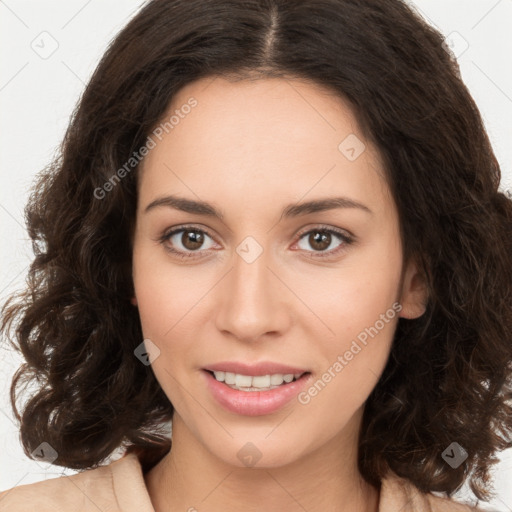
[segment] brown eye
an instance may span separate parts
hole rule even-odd
[[[214,244],[211,236],[201,229],[190,227],[181,227],[168,232],[161,237],[160,241],[171,254],[182,257],[192,257],[199,256],[203,253],[212,248]],[[210,244],[208,245],[208,239],[210,240]]]
[[[204,234],[201,232],[193,230],[184,230],[180,240],[182,244],[186,249],[191,250],[195,250],[200,248],[204,242]]]
[[[328,248],[330,244],[332,236],[329,233],[316,231],[309,234],[308,241],[313,248],[317,250],[322,251]]]
[[[301,235],[298,244],[299,248],[315,257],[323,257],[334,256],[340,252],[346,250],[350,244],[352,244],[354,240],[351,236],[335,229],[322,227],[307,231]],[[336,244],[336,240],[338,240],[339,244]]]

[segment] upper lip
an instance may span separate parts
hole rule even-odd
[[[221,371],[251,376],[260,376],[278,374],[302,374],[308,371],[304,369],[290,366],[275,362],[262,362],[251,364],[233,361],[226,361],[209,365],[203,369],[213,371]]]

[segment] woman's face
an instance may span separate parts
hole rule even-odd
[[[399,316],[413,318],[423,313],[424,298],[414,263],[405,270],[401,284],[402,260],[398,215],[376,150],[362,134],[347,103],[317,86],[298,80],[270,79],[232,83],[221,78],[207,78],[184,87],[174,99],[166,120],[175,115],[170,124],[153,132],[151,148],[141,169],[133,253],[133,277],[137,304],[155,375],[175,408],[173,424],[225,463],[242,466],[258,459],[258,466],[282,466],[333,442],[355,444],[364,404],[385,366]],[[269,391],[236,390],[214,378],[212,370],[234,374],[235,385],[256,387],[283,384]],[[305,372],[301,379],[288,384],[284,375]]]

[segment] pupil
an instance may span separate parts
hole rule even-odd
[[[310,242],[313,248],[314,246],[315,248],[315,244],[320,243],[320,245],[319,249],[324,249],[328,247],[330,243],[330,235],[329,233],[321,232],[317,232],[313,235],[312,236],[313,242]]]
[[[202,245],[203,241],[203,237],[202,233],[194,231],[186,231],[183,235],[184,239],[182,242],[184,246],[188,249],[197,249]]]

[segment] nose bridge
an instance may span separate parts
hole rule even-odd
[[[233,285],[239,298],[245,297],[251,300],[261,295],[266,295],[270,292],[268,280],[269,251],[253,237],[247,237],[236,247],[236,255],[234,258],[233,281]]]
[[[220,301],[222,305],[217,318],[218,329],[230,332],[239,339],[248,340],[255,340],[267,332],[276,331],[283,328],[282,321],[286,314],[282,302],[282,291],[279,287],[279,282],[268,267],[272,267],[271,256],[271,251],[254,237],[248,235],[236,248],[236,253],[233,258],[233,268],[226,278],[223,290],[225,298]]]

